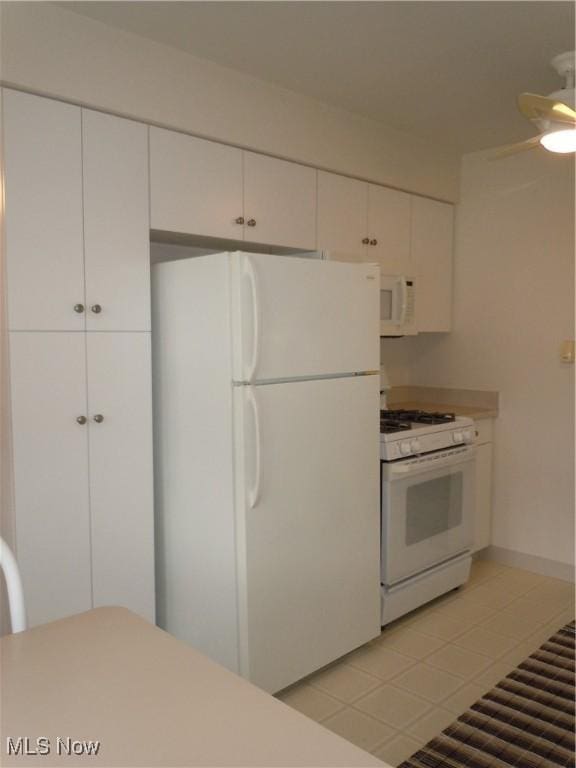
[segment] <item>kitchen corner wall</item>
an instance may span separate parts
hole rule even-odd
[[[93,20],[52,3],[9,2],[0,4],[1,37],[0,76],[5,84],[97,108],[285,158],[448,201],[455,201],[458,189],[459,153],[451,148],[437,146],[424,139],[413,137],[373,120],[338,109],[258,79]]]
[[[460,204],[457,209],[453,332],[403,340],[409,349],[410,369],[403,374],[410,380],[397,383],[495,390],[500,391],[500,414],[495,424],[493,545],[563,563],[574,563],[574,367],[559,360],[561,342],[574,336],[574,157],[554,156],[538,150],[492,162],[485,153],[474,153],[463,158]]]

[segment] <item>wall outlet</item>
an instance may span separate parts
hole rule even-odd
[[[563,340],[560,351],[560,360],[565,363],[574,364],[575,360],[575,340]]]

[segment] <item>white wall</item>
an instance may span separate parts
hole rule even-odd
[[[109,26],[48,3],[1,3],[0,75],[5,84],[16,86],[298,161],[450,201],[457,198],[459,158],[454,150],[429,144],[373,121],[329,106],[246,75]]]
[[[496,422],[494,524],[493,545],[566,563],[574,562],[574,412],[574,367],[559,362],[560,341],[574,337],[574,158],[553,156],[541,151],[533,151],[495,162],[478,153],[464,157],[461,181],[461,202],[457,210],[454,327],[453,333],[419,337],[413,343],[412,384],[500,390],[500,416]]]
[[[380,340],[380,357],[382,366],[385,370],[390,384],[392,387],[396,386],[409,385],[413,383],[412,363],[414,354],[413,345],[414,341],[412,337],[400,337],[396,338],[385,338]]]

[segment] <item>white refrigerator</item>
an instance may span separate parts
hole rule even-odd
[[[161,627],[269,692],[278,691],[374,638],[380,632],[379,387],[379,276],[377,266],[262,254],[231,252],[162,263],[153,268],[153,341],[157,571],[157,616]]]

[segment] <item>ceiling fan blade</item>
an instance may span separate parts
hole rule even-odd
[[[518,98],[518,105],[520,110],[524,116],[531,120],[545,119],[561,123],[576,124],[576,112],[570,107],[562,102],[535,94],[527,93],[521,93]]]
[[[494,151],[489,157],[490,160],[495,160],[529,150],[536,149],[541,146],[540,143],[540,138],[545,134],[540,134],[522,142],[506,145]]]

